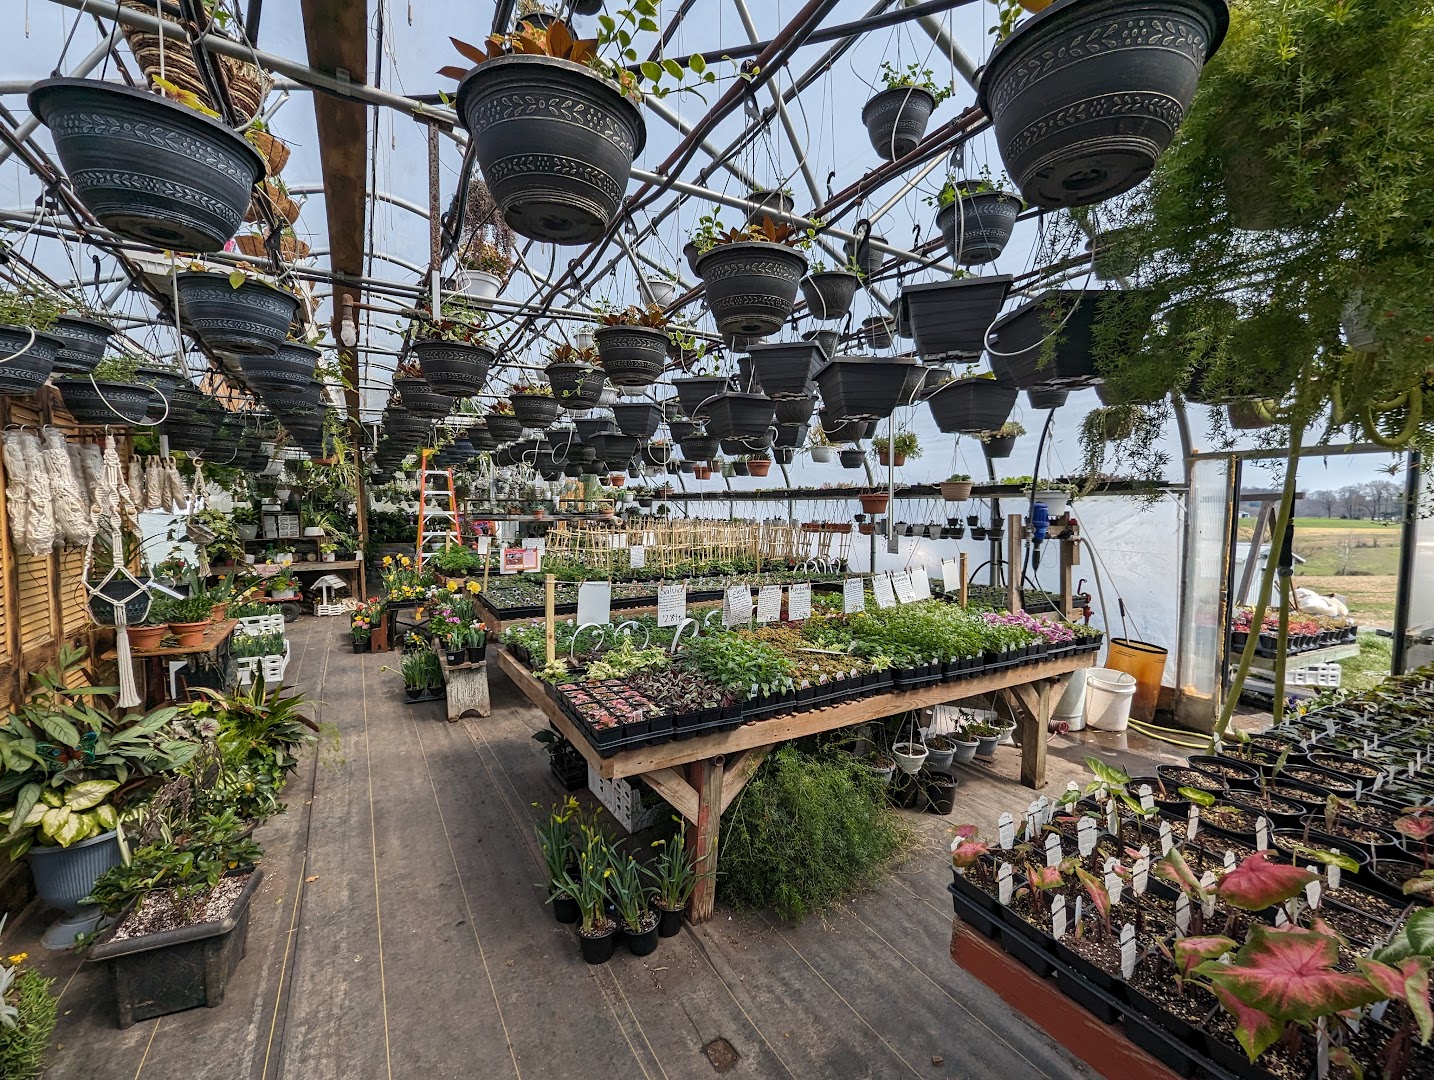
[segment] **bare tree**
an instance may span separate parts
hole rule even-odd
[[[1372,519],[1380,519],[1397,511],[1403,496],[1403,492],[1400,486],[1389,481],[1378,480],[1363,484],[1364,497],[1368,500]]]
[[[1341,518],[1356,519],[1369,516],[1369,509],[1368,500],[1363,485],[1345,485],[1337,493],[1338,506]]]
[[[1306,507],[1327,518],[1333,517],[1339,498],[1335,492],[1327,489],[1322,489],[1308,493],[1303,501]]]

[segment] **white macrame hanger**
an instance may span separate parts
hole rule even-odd
[[[150,600],[147,586],[130,572],[124,561],[124,519],[127,515],[137,522],[138,515],[126,484],[113,434],[106,434],[103,457],[104,469],[94,494],[95,501],[92,511],[96,526],[95,537],[86,545],[82,579],[90,597],[110,606],[116,635],[116,656],[119,674],[119,707],[134,708],[142,703],[135,681],[127,629],[127,605],[143,594],[147,613]],[[91,584],[90,574],[94,543],[101,531],[105,532],[111,556],[111,569],[98,584]]]

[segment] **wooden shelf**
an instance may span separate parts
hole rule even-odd
[[[222,644],[230,635],[238,624],[238,619],[227,619],[209,627],[201,644],[194,646],[180,646],[160,647],[149,649],[131,649],[131,656],[138,658],[150,658],[201,654],[211,652]]]

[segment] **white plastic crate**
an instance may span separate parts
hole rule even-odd
[[[348,613],[349,609],[344,603],[340,602],[328,604],[317,602],[314,605],[314,615],[319,617],[336,616],[342,615]]]
[[[289,660],[286,642],[286,653],[261,657],[245,657],[235,659],[235,668],[238,684],[246,688],[252,684],[256,676],[261,675],[267,686],[274,687],[282,684]]]
[[[235,629],[235,633],[253,636],[285,632],[285,621],[282,613],[246,617],[240,618]]]
[[[657,823],[667,804],[654,794],[657,804],[646,807],[642,806],[642,784],[624,779],[603,779],[589,763],[588,770],[588,786],[592,792],[619,823],[631,834]]]
[[[1342,668],[1337,664],[1316,664],[1290,670],[1286,674],[1286,684],[1293,686],[1309,686],[1325,688],[1337,688],[1341,686]]]

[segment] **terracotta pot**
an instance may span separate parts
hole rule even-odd
[[[214,622],[221,622],[227,619],[227,602],[225,603],[215,604],[211,609],[211,620]]]
[[[891,456],[888,451],[878,451],[878,460],[880,465],[884,467],[892,465]],[[904,465],[906,459],[906,455],[898,452],[895,456],[895,466],[900,467]]]
[[[748,462],[750,475],[757,477],[764,477],[768,475],[772,466],[772,461],[769,459],[753,459]]]
[[[128,637],[131,649],[136,650],[145,650],[157,648],[162,640],[170,632],[167,623],[155,626],[134,626],[128,627]]]
[[[889,502],[889,495],[885,493],[862,494],[859,497],[864,513],[875,516],[885,512]]]
[[[209,621],[192,623],[171,623],[168,628],[175,636],[177,645],[181,647],[194,647],[202,644],[206,633],[211,624]]]

